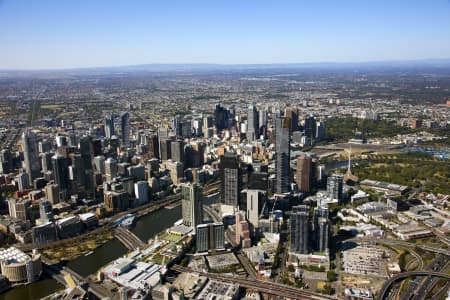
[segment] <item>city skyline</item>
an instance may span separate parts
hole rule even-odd
[[[137,1],[115,3],[79,1],[72,3],[63,3],[55,1],[0,1],[0,27],[9,29],[0,34],[1,51],[0,70],[85,68],[150,64],[193,64],[198,63],[227,64],[275,64],[280,63],[359,62],[435,59],[448,59],[450,51],[449,29],[450,25],[450,2],[443,0],[430,3],[423,1],[377,1],[367,2],[347,1],[336,3],[332,1],[320,1],[315,3],[286,1],[279,3],[258,2],[257,4],[248,2],[211,3],[203,1],[186,3],[175,1],[160,3]]]

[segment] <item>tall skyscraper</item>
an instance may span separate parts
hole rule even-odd
[[[338,201],[338,203],[341,203],[343,199],[343,175],[339,174],[333,174],[327,178],[327,191],[328,197],[332,200]]]
[[[276,176],[275,189],[275,193],[279,194],[288,193],[290,190],[290,146],[289,123],[289,119],[281,117],[281,114],[278,110],[275,116],[275,152],[276,150],[275,159],[275,172]]]
[[[309,193],[311,191],[313,170],[313,165],[312,158],[303,156],[302,157],[298,157],[297,162],[297,166],[296,181],[298,188],[301,192]]]
[[[265,191],[261,190],[249,189],[247,191],[247,201],[246,205],[247,213],[247,219],[249,222],[254,228],[258,228],[259,226],[259,217],[264,204],[265,198]]]
[[[28,174],[26,173],[20,173],[16,176],[16,180],[18,185],[18,189],[19,191],[23,191],[28,189],[31,187],[31,183],[30,183]]]
[[[305,205],[299,205],[293,207],[290,219],[290,232],[291,236],[290,247],[291,251],[296,253],[303,254],[309,254],[309,246],[308,242],[309,238],[309,206]]]
[[[130,145],[130,120],[129,113],[127,112],[122,112],[120,116],[121,134],[122,145],[127,147],[128,146]]]
[[[183,162],[181,163],[185,164],[185,157],[184,148],[185,144],[183,140],[177,140],[175,141],[171,141],[170,145],[171,149],[170,151],[171,153],[171,159],[174,161]]]
[[[50,221],[53,221],[53,215],[52,204],[50,201],[46,200],[42,200],[39,202],[39,206],[40,218],[41,224],[44,224]]]
[[[215,125],[217,130],[220,131],[229,127],[230,112],[219,104],[217,104],[215,108],[214,117],[215,115]]]
[[[261,109],[260,109],[258,114],[259,122],[259,135],[261,135],[266,136],[267,132],[267,111],[263,108]]]
[[[309,116],[305,118],[304,130],[305,136],[305,146],[312,146],[314,143],[316,135],[316,121],[314,117],[313,116]]]
[[[66,192],[67,194],[68,187],[69,189],[68,174],[68,163],[67,158],[59,153],[56,153],[52,158],[53,173],[55,181],[55,183],[59,185],[60,191],[61,192]]]
[[[106,181],[110,181],[115,177],[117,176],[118,172],[118,164],[116,160],[110,157],[109,158],[105,160],[105,171]]]
[[[36,134],[27,130],[22,134],[22,144],[24,153],[24,157],[25,169],[29,177],[29,182],[33,182],[34,179],[40,176],[40,169],[38,151],[38,143]]]
[[[110,113],[112,114],[107,114],[104,119],[104,123],[105,137],[109,139],[115,134],[115,127],[114,118],[114,114]]]
[[[259,135],[259,123],[258,112],[255,105],[253,104],[248,107],[247,118],[247,134],[246,134],[248,142],[252,142],[258,139]]]
[[[328,207],[318,205],[314,210],[314,220],[313,225],[314,245],[316,251],[323,252],[328,251],[329,243],[329,230]]]
[[[60,190],[58,185],[56,184],[47,184],[45,187],[45,191],[46,199],[48,199],[52,204],[56,204],[59,203],[60,197]]]
[[[222,204],[233,206],[235,208],[239,206],[240,180],[239,164],[238,155],[230,153],[225,153],[220,159],[221,190],[221,200]]]
[[[288,120],[289,118],[289,124],[290,132],[297,131],[298,131],[298,121],[299,123],[298,116],[298,110],[295,108],[287,108],[285,111],[285,116]]]
[[[0,153],[0,173],[7,174],[12,170],[12,160],[11,153],[9,149],[3,149]]]
[[[199,184],[194,183],[194,184],[181,184],[182,207],[182,211],[183,223],[187,226],[193,227],[195,232],[197,226],[203,222],[203,198],[202,189]]]

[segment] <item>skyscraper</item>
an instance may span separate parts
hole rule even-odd
[[[41,224],[44,224],[50,221],[53,221],[53,217],[52,204],[50,201],[46,200],[42,200],[39,202],[39,206],[40,218]]]
[[[247,132],[246,137],[247,135],[247,140],[250,142],[257,140],[259,136],[259,124],[258,112],[255,105],[253,104],[248,107],[247,118]]]
[[[314,143],[316,135],[316,121],[314,117],[312,116],[307,116],[305,119],[304,129],[305,137],[305,146],[312,146]]]
[[[204,252],[224,249],[224,227],[223,223],[219,222],[218,223],[214,223],[197,225],[196,230],[196,244],[197,252]]]
[[[275,193],[281,194],[290,192],[290,146],[289,123],[289,119],[283,118],[282,119],[280,111],[277,111],[275,118],[275,152],[276,150],[275,159],[275,172],[276,176],[275,189]]]
[[[114,114],[110,113],[112,114],[107,114],[104,119],[104,123],[105,137],[109,139],[115,134],[115,130],[114,125],[115,127],[114,118]]]
[[[110,157],[109,158],[105,160],[105,171],[106,181],[110,181],[115,177],[117,176],[118,172],[118,166],[117,161]]]
[[[60,188],[60,192],[67,192],[69,186],[68,183],[68,163],[67,158],[59,153],[57,153],[52,157],[53,175],[54,175],[55,183],[58,184],[59,188]]]
[[[130,124],[129,113],[127,112],[122,112],[120,116],[121,135],[122,145],[126,147],[130,145]]]
[[[333,174],[327,178],[327,191],[328,197],[332,200],[338,201],[338,203],[341,203],[343,199],[343,175],[339,174]]]
[[[324,252],[328,250],[329,244],[329,228],[328,211],[328,207],[324,206],[319,206],[314,209],[314,219],[313,226],[314,244],[315,250],[320,252]]]
[[[254,228],[258,228],[259,222],[259,217],[264,204],[265,198],[265,191],[261,190],[249,189],[247,191],[247,201],[246,205],[247,213],[247,220],[252,224]]]
[[[313,162],[311,157],[306,157],[302,156],[304,157],[298,157],[297,162],[297,166],[296,181],[298,188],[301,192],[309,193],[311,191],[312,181]]]
[[[258,114],[259,122],[259,135],[261,135],[266,136],[267,130],[267,111],[263,108],[261,109],[260,109]]]
[[[309,254],[309,247],[308,243],[309,237],[309,206],[305,205],[299,205],[293,207],[290,219],[290,232],[291,236],[290,247],[291,251],[296,253],[303,254]]]
[[[203,222],[203,198],[202,189],[199,184],[194,183],[194,184],[181,184],[182,206],[182,211],[183,223],[187,226],[193,227],[195,232],[197,226]]]
[[[36,134],[27,130],[22,134],[22,144],[24,153],[24,157],[25,169],[29,177],[29,182],[33,182],[34,179],[40,176],[40,169],[38,151],[38,147],[37,143],[38,143]]]
[[[285,111],[285,115],[289,120],[289,124],[290,132],[297,131],[298,129],[298,110],[295,108],[287,108]]]
[[[238,207],[239,203],[240,184],[239,171],[239,166],[238,155],[230,153],[225,153],[220,159],[220,165],[221,187],[221,200],[222,204],[233,206],[234,208]]]

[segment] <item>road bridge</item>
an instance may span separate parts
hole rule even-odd
[[[443,273],[430,271],[411,271],[409,272],[404,272],[396,275],[392,277],[386,281],[385,282],[379,292],[377,298],[379,300],[384,300],[387,295],[387,293],[392,284],[397,281],[411,276],[432,276],[449,279],[450,281],[450,274]]]
[[[123,227],[117,226],[114,230],[114,234],[113,232],[114,237],[118,239],[127,249],[131,250],[135,250],[137,248],[143,249],[141,248],[143,248],[147,245],[133,233],[129,230]]]

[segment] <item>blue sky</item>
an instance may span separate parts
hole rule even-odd
[[[389,0],[316,0],[302,1],[210,0],[206,1],[184,0],[139,1],[135,0],[0,0],[0,69],[43,69],[144,64],[151,63],[219,63],[223,64],[260,63],[345,62],[450,58],[450,0]]]

